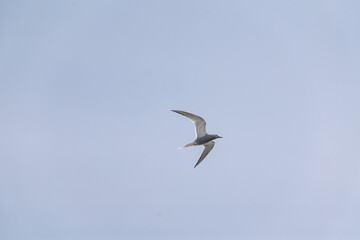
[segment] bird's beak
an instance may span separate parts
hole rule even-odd
[[[218,136],[218,138],[222,138],[224,137]]]

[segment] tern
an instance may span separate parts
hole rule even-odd
[[[205,148],[195,166],[193,167],[195,168],[200,164],[213,148],[215,144],[216,143],[212,140],[219,138],[223,138],[222,137],[216,134],[208,134],[206,131],[206,121],[201,117],[194,114],[183,111],[177,110],[171,110],[188,118],[193,122],[195,129],[196,139],[192,142],[188,144],[187,144],[183,147],[182,148],[193,146],[203,145]]]

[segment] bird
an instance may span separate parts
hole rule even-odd
[[[222,137],[216,134],[208,134],[206,131],[206,121],[201,117],[191,113],[183,111],[177,110],[170,110],[176,113],[180,114],[188,118],[193,122],[195,129],[196,139],[192,142],[188,144],[187,144],[183,147],[182,148],[193,146],[203,145],[205,147],[199,159],[195,165],[194,168],[195,168],[200,164],[213,148],[215,144],[214,140],[218,138],[222,138]]]

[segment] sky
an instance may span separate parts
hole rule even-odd
[[[351,240],[360,238],[360,93],[360,2],[348,0],[200,1],[20,1],[0,1],[0,238],[5,240],[160,239],[329,240]],[[177,149],[195,139],[192,123],[171,109],[187,111],[206,118],[208,132],[222,136],[208,156],[197,168],[193,168],[204,147]]]

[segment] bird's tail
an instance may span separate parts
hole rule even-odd
[[[191,143],[185,145],[185,146],[178,148],[178,150],[188,147],[193,146],[196,144],[193,142]]]

